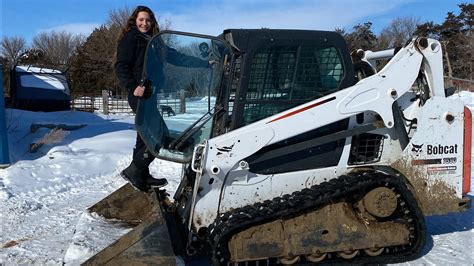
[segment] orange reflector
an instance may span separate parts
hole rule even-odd
[[[470,110],[466,107],[464,107],[464,143],[463,166],[463,194],[466,194],[470,192],[471,182],[471,160],[472,138],[472,114]]]

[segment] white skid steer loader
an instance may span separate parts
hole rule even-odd
[[[135,123],[150,152],[160,159],[181,163],[183,167],[181,182],[172,199],[162,189],[139,193],[127,185],[89,209],[105,217],[124,220],[135,226],[133,230],[88,260],[85,265],[147,264],[166,265],[175,263],[175,256],[182,256],[185,262],[197,261],[215,265],[257,265],[335,263],[390,263],[411,260],[417,257],[424,246],[426,234],[424,216],[459,212],[470,207],[469,193],[471,176],[472,115],[460,101],[447,98],[444,87],[441,45],[437,40],[416,37],[403,47],[381,52],[359,51],[351,56],[342,37],[334,32],[295,30],[257,30],[231,29],[216,37],[166,31],[151,39],[146,53],[144,79],[148,94],[140,101]],[[160,105],[174,92],[180,92],[186,103],[187,117],[196,117],[186,129],[178,123],[179,113],[172,120],[160,117]],[[175,63],[171,51],[214,63],[208,68]],[[375,59],[391,58],[378,73],[373,66]],[[204,108],[193,108],[197,98],[205,98]]]

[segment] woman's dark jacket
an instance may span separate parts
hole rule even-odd
[[[142,78],[146,48],[151,36],[140,32],[136,27],[132,27],[122,38],[118,43],[117,52],[117,59],[115,65],[115,72],[121,86],[127,89],[128,93],[128,101],[130,106],[135,113],[137,109],[138,99],[139,98],[133,95],[135,88],[139,85]],[[164,52],[166,55],[166,61],[174,65],[180,66],[197,67],[208,67],[210,62],[180,53],[174,49],[164,46],[168,50]],[[163,75],[161,67],[158,71],[160,76]]]
[[[134,96],[133,93],[135,89],[140,83],[142,75],[144,60],[147,44],[151,37],[150,36],[140,32],[136,27],[132,27],[122,38],[119,42],[117,49],[117,59],[114,67],[116,75],[120,83],[120,85],[127,89],[128,93],[128,101],[133,111],[136,112],[138,97]]]

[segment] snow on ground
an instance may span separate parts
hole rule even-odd
[[[87,208],[126,183],[119,175],[119,171],[129,164],[136,134],[133,128],[133,117],[129,115],[107,116],[81,112],[62,112],[44,113],[7,109],[7,126],[12,164],[9,168],[0,170],[0,216],[1,222],[0,233],[0,264],[62,264],[66,250],[70,244],[78,219]],[[46,143],[35,153],[29,153],[30,143],[40,142],[51,130],[43,127],[32,133],[29,127],[33,124],[51,124],[88,125],[80,129],[68,131],[55,137],[57,143]],[[157,160],[150,166],[153,175],[167,177],[169,181],[167,189],[174,191],[177,186],[180,168],[177,164]]]
[[[79,220],[98,223],[82,230],[91,232],[93,226],[101,227],[100,218],[91,216],[83,211],[126,183],[119,176],[119,172],[130,163],[135,137],[133,126],[133,117],[129,115],[105,115],[71,111],[47,113],[6,109],[7,126],[12,165],[5,169],[0,169],[0,264],[5,265],[31,264],[38,265],[60,265],[64,263],[65,254],[70,261],[94,254],[98,251],[90,246],[102,246],[123,234],[123,228],[110,229],[110,234],[100,240],[104,243],[87,243],[92,239],[87,236],[74,234],[75,230],[81,231],[81,222],[76,229]],[[428,238],[423,257],[403,265],[447,264],[472,265],[474,261],[474,211],[472,207],[467,212],[427,218]],[[151,165],[151,171],[154,176],[167,178],[170,184],[165,188],[172,194],[177,188],[181,169],[179,164],[158,160]],[[56,131],[44,127],[31,131],[31,124],[64,124],[82,127],[76,130]],[[474,93],[462,92],[453,96],[463,100],[470,109],[474,111]],[[169,118],[180,128],[191,121],[191,115]],[[45,143],[34,153],[29,152],[31,143]],[[75,248],[67,250],[72,242],[76,244]],[[471,186],[474,187],[474,179]]]

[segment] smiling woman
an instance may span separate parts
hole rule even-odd
[[[118,43],[116,57],[115,68],[115,72],[121,86],[128,91],[128,103],[135,114],[136,112],[139,100],[144,96],[145,86],[142,80],[142,76],[145,53],[147,45],[151,37],[159,32],[158,25],[152,10],[144,6],[138,6],[129,18],[126,25],[123,29]],[[137,134],[135,147],[133,151],[133,158],[131,164],[121,172],[121,176],[128,181],[137,189],[143,191],[148,191],[151,186],[161,187],[167,184],[166,179],[155,179],[150,175],[149,166],[154,159],[154,156],[148,152],[147,148],[140,135]]]
[[[147,34],[151,28],[153,23],[153,22],[150,15],[151,14],[146,11],[142,11],[138,12],[136,20],[136,25],[138,29],[141,33]]]

